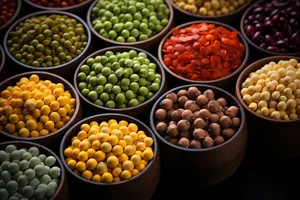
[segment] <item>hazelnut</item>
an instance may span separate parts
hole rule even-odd
[[[183,131],[179,133],[179,137],[181,138],[184,137],[190,139],[192,135],[190,131]]]
[[[219,135],[221,131],[220,125],[216,123],[211,123],[208,130],[210,135],[213,137],[215,137]]]
[[[190,128],[190,124],[189,121],[182,119],[184,120],[180,120],[177,124],[177,127],[179,131],[186,131]]]
[[[214,144],[214,142],[212,138],[207,136],[203,139],[202,144],[202,146],[205,148],[209,148],[213,146]]]
[[[167,114],[166,110],[162,109],[158,109],[155,113],[155,116],[157,120],[162,121],[166,119]]]
[[[213,123],[218,123],[219,119],[220,118],[218,114],[211,114],[209,118],[210,122]]]
[[[172,137],[177,137],[179,134],[179,132],[177,128],[177,125],[173,124],[172,124],[168,126],[167,130],[167,134]]]
[[[210,118],[208,117],[212,114],[206,109],[201,109],[200,112],[200,117],[205,120],[208,118]]]
[[[167,135],[165,135],[164,138],[165,140],[169,141],[173,138]]]
[[[211,113],[215,113],[219,111],[220,111],[220,106],[218,102],[216,101],[212,101],[208,102],[208,109]]]
[[[182,97],[179,97],[178,102],[181,107],[183,107],[188,100],[188,97],[184,96],[180,96]]]
[[[168,125],[169,126],[173,124],[177,125],[177,122],[173,121],[170,121]]]
[[[168,126],[167,125],[165,122],[159,122],[158,124],[157,122],[156,129],[159,134],[160,134],[164,135],[166,132]]]
[[[188,148],[190,145],[190,141],[186,138],[181,138],[178,143],[179,145],[180,146],[186,148]]]
[[[193,138],[196,140],[201,140],[205,138],[206,137],[206,133],[203,129],[199,128],[198,128],[194,130],[193,133]]]
[[[223,106],[227,106],[227,100],[224,98],[218,98],[217,101],[220,105],[220,106],[225,107]]]
[[[183,109],[177,109],[179,110],[174,110],[171,115],[171,118],[172,120],[177,122],[182,119],[181,115],[183,111]]]
[[[179,140],[177,139],[179,138],[172,138],[169,142],[175,145],[178,145]]]
[[[188,110],[184,110],[183,112],[182,110],[181,117],[181,118],[186,120],[190,122],[193,120],[193,115],[192,111]]]
[[[189,99],[195,100],[201,93],[198,89],[199,88],[194,87],[190,87],[187,92]]]
[[[215,99],[214,97],[214,93],[211,89],[207,89],[203,94],[207,97],[209,101],[211,101]]]
[[[175,103],[174,105],[173,103],[173,107],[175,110],[180,108],[180,107],[179,103]]]
[[[230,128],[227,128],[222,130],[222,136],[225,137],[223,138],[227,140],[231,138],[235,133],[235,131],[234,130]]]
[[[196,103],[196,102],[192,100],[189,100],[185,102],[184,107],[184,108],[192,111],[193,112],[200,110],[200,108]]]
[[[241,121],[239,118],[235,117],[233,118],[232,119],[232,128],[236,129],[240,127]]]
[[[230,106],[226,111],[226,115],[230,117],[231,118],[237,117],[238,113],[239,113],[239,109],[235,106]]]
[[[221,128],[224,128],[222,129],[227,128],[228,128],[232,125],[232,121],[230,117],[226,116],[222,116],[219,121]]]
[[[214,145],[216,146],[221,144],[224,143],[225,140],[224,139],[222,136],[216,136],[214,139]]]
[[[200,111],[195,111],[193,114],[193,118],[195,119],[200,117]]]
[[[172,113],[176,110],[172,108],[171,110],[167,111],[167,118],[170,119],[171,119]]]
[[[166,99],[170,99],[173,103],[173,104],[177,102],[178,98],[176,94],[172,92],[166,95]]]
[[[220,110],[220,112],[219,110],[216,114],[220,117],[224,116],[224,112]]]
[[[190,144],[190,148],[195,149],[201,149],[201,145],[200,141],[194,140],[192,140]]]
[[[177,92],[177,96],[178,98],[182,96],[187,96],[187,90],[180,90]]]
[[[199,95],[196,100],[196,102],[198,106],[202,106],[208,103],[208,98],[204,95]]]
[[[207,124],[202,118],[196,118],[193,123],[193,127],[196,128],[204,128],[208,125]]]

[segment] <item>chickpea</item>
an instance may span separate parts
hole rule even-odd
[[[242,96],[246,96],[244,95],[249,94],[248,89],[247,88],[243,88],[241,91]]]
[[[260,114],[266,117],[269,115],[269,109],[265,107],[264,107],[260,110]]]
[[[282,111],[286,110],[287,106],[286,102],[282,101],[280,101],[277,105],[277,107],[279,111]]]
[[[258,110],[257,109],[257,103],[252,102],[252,103],[249,104],[249,108],[254,111]]]
[[[276,90],[279,92],[282,92],[285,88],[286,87],[282,84],[280,84],[276,86]]]
[[[260,95],[260,100],[268,101],[270,98],[270,93],[266,91],[263,91]]]
[[[261,92],[262,90],[262,86],[260,85],[256,85],[255,84],[254,89],[256,92]]]
[[[191,5],[189,9],[189,11],[195,14],[196,14],[198,9],[197,8],[195,5]]]
[[[296,78],[296,74],[293,70],[289,70],[286,72],[286,76],[288,76],[292,78],[294,80]]]
[[[286,102],[287,110],[291,110],[296,108],[297,104],[295,100],[294,99],[290,99]]]
[[[207,11],[208,12],[206,8],[205,7],[201,7],[199,10],[199,14],[202,15],[207,15]]]
[[[296,98],[300,98],[300,89],[296,89],[294,92],[295,99]]]
[[[293,82],[289,84],[288,87],[289,88],[293,91],[295,91],[297,88],[297,84]]]
[[[211,6],[212,8],[217,10],[217,8],[218,10],[220,6],[220,2],[217,0],[212,0],[211,2]]]
[[[259,109],[262,109],[264,107],[268,107],[268,103],[267,102],[262,100],[263,101],[259,101],[258,106]]]
[[[206,2],[205,1],[204,6],[208,11],[211,10],[211,3],[210,2]]]
[[[207,15],[210,16],[215,16],[215,13],[212,11],[208,11]]]
[[[278,105],[277,101],[272,101],[269,103],[269,107],[272,108],[276,109],[277,107],[277,103]]]
[[[273,111],[271,114],[271,118],[278,119],[280,119],[280,113],[277,111]]]
[[[293,93],[291,89],[289,88],[285,88],[283,91],[283,95],[287,96],[285,97],[290,97]]]
[[[279,101],[283,101],[286,102],[288,98],[286,96],[282,95],[279,97]]]
[[[186,2],[190,5],[195,5],[196,4],[195,0],[189,0]]]
[[[286,115],[282,118],[285,120],[290,120],[290,119],[288,115]]]
[[[251,95],[247,94],[244,96],[243,97],[244,102],[248,105],[252,102],[252,98]]]
[[[294,67],[298,64],[298,61],[297,60],[292,58],[292,59],[289,60],[289,64]]]
[[[221,13],[224,14],[228,14],[229,12],[228,8],[226,7],[225,7],[221,9]]]
[[[278,91],[274,91],[271,96],[272,99],[275,100],[279,99],[280,95],[280,92]]]
[[[295,114],[290,114],[289,116],[290,120],[294,120],[298,119],[298,116]]]
[[[257,92],[253,94],[252,97],[252,101],[256,102],[257,104],[259,102],[260,98],[260,94],[261,93]]]
[[[179,8],[184,9],[186,5],[186,3],[184,2],[179,2],[177,5]]]
[[[229,12],[231,12],[235,10],[236,9],[232,6],[229,6],[228,8]]]

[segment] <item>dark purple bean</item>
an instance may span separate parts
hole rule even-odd
[[[258,3],[253,5],[253,9],[263,6],[265,6],[261,3]]]
[[[291,11],[293,12],[290,12],[290,16],[294,17],[298,17],[299,15],[299,13],[295,11]]]
[[[274,34],[274,38],[277,40],[281,39],[282,37],[283,39],[283,35],[284,36],[282,32],[277,32]]]
[[[257,20],[256,20],[251,23],[254,24],[261,23]]]
[[[292,32],[291,28],[289,24],[285,23],[283,27],[285,37],[286,36],[290,36],[292,33]]]
[[[286,48],[284,48],[280,49],[281,52],[286,53],[290,53],[291,52],[290,49]]]
[[[264,49],[268,48],[267,47],[267,44],[266,43],[262,43],[258,46]]]
[[[299,39],[300,35],[299,32],[294,32],[296,33],[293,33],[290,39],[291,43],[297,43]]]
[[[271,20],[271,19],[268,15],[266,18],[265,16],[265,21],[267,21]]]
[[[271,20],[273,22],[271,23],[275,23],[280,20],[278,19],[280,18],[279,15],[274,15]]]
[[[278,9],[276,9],[272,11],[270,15],[273,16],[279,14],[280,10]]]
[[[287,45],[288,44],[290,39],[288,38],[284,38],[283,42],[284,41]]]
[[[280,49],[278,47],[274,46],[271,46],[267,47],[267,50],[273,52],[280,52]]]
[[[249,24],[249,20],[247,19],[244,20],[244,25],[248,25]]]
[[[264,23],[265,26],[272,26],[272,21],[270,20],[266,21]]]
[[[289,7],[285,10],[290,13],[294,8],[293,7]]]
[[[259,13],[264,11],[264,6],[260,6],[256,8],[252,11],[255,13]]]
[[[276,42],[276,46],[278,46],[283,47],[288,45],[288,43],[287,43],[283,40],[279,40]]]
[[[274,9],[273,7],[266,7],[264,10],[264,14],[268,14],[272,12]]]
[[[257,31],[257,33],[256,31],[252,37],[252,41],[256,42],[260,41],[262,35],[261,32]]]
[[[269,45],[273,45],[274,44],[274,40],[271,35],[267,35],[265,36],[265,40]]]
[[[288,19],[285,17],[281,17],[278,19],[282,22],[288,22]]]
[[[253,21],[255,18],[255,16],[253,15],[249,15],[248,18],[249,21]]]
[[[295,25],[296,22],[297,24],[297,20],[295,18],[291,18],[290,21],[289,21],[291,25]]]
[[[282,2],[278,2],[274,1],[276,2],[272,2],[273,6],[279,7],[283,7],[288,5],[288,1]]]
[[[253,26],[249,25],[246,26],[246,30],[245,30],[247,35],[251,37],[252,37],[255,31],[255,28]]]
[[[255,26],[255,30],[258,31],[263,31],[264,27],[264,25],[260,23],[257,23]]]
[[[263,15],[261,14],[256,14],[255,17],[255,19],[259,21],[263,21]]]

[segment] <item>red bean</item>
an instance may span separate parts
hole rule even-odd
[[[280,49],[278,47],[274,46],[271,46],[267,47],[267,50],[273,52],[280,52]]]

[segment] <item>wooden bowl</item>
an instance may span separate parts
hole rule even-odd
[[[227,76],[218,79],[206,81],[196,80],[192,80],[178,75],[167,67],[164,63],[163,54],[162,49],[165,42],[172,34],[171,30],[161,41],[159,45],[158,52],[158,56],[159,60],[163,67],[168,73],[167,73],[171,79],[175,82],[177,86],[179,86],[183,84],[207,84],[212,85],[226,89],[230,88],[232,86],[232,82],[236,80],[239,74],[248,63],[249,59],[249,47],[246,41],[239,31],[238,33],[238,37],[240,42],[244,44],[245,48],[245,52],[244,59],[242,63],[237,69]],[[214,24],[217,26],[222,26],[228,29],[228,30],[237,31],[236,29],[226,24],[220,22],[208,21],[207,20],[203,21],[199,21],[194,21],[179,25],[177,28],[183,28],[189,26],[193,24],[203,23],[204,22],[208,24]]]
[[[47,135],[34,138],[28,137],[29,138],[18,137],[0,130],[0,138],[7,140],[13,141],[17,140],[35,142],[39,144],[44,145],[50,148],[55,151],[55,147],[58,145],[63,134],[67,131],[70,126],[80,119],[82,114],[79,97],[74,88],[70,83],[63,78],[57,75],[51,73],[38,71],[31,71],[33,72],[28,72],[16,75],[12,77],[11,77],[0,84],[0,91],[4,90],[9,86],[15,85],[22,77],[26,77],[28,78],[33,74],[37,74],[40,78],[42,80],[49,80],[55,83],[62,83],[65,87],[65,89],[70,91],[71,95],[76,99],[76,105],[74,113],[69,122],[65,124],[62,128],[54,132]]]
[[[14,21],[16,20],[20,13],[22,6],[22,2],[24,1],[20,0],[17,0],[17,8],[13,17],[4,25],[0,27],[0,35],[4,34]]]
[[[36,12],[25,16],[15,22],[8,30],[5,35],[4,42],[4,49],[6,53],[10,59],[22,72],[25,71],[33,71],[37,70],[41,71],[50,72],[60,75],[66,75],[76,67],[84,57],[86,54],[91,42],[91,34],[89,29],[86,23],[79,17],[71,13],[60,11],[39,11],[41,12]],[[66,15],[68,16],[75,19],[80,23],[83,24],[84,29],[85,27],[86,34],[88,38],[87,44],[82,53],[70,61],[64,64],[58,65],[60,66],[44,67],[35,67],[24,64],[15,59],[13,55],[9,52],[6,41],[8,40],[9,34],[20,22],[24,21],[29,18],[35,16],[46,15],[50,15],[53,14]]]
[[[119,42],[112,40],[106,38],[99,34],[93,27],[91,19],[91,13],[93,8],[97,3],[98,1],[96,0],[90,7],[87,14],[87,23],[90,29],[93,34],[99,41],[103,42],[105,46],[128,46],[137,47],[145,50],[149,50],[153,47],[154,48],[164,36],[173,26],[175,24],[174,19],[174,12],[169,0],[164,0],[170,11],[168,24],[158,33],[150,38],[146,39],[148,40],[133,42]]]
[[[243,159],[246,150],[247,140],[247,122],[243,108],[236,98],[224,90],[213,86],[202,84],[193,84],[189,85],[185,85],[174,88],[168,91],[157,100],[151,111],[150,118],[150,126],[155,135],[158,139],[161,153],[162,173],[162,177],[165,176],[169,179],[168,184],[174,183],[176,187],[181,187],[177,184],[184,181],[184,184],[188,185],[189,188],[194,188],[214,185],[223,181],[232,175],[240,165]],[[156,130],[156,124],[155,113],[158,108],[160,103],[166,96],[169,92],[177,92],[182,89],[187,89],[190,87],[197,87],[202,92],[205,90],[210,89],[214,91],[216,98],[222,97],[226,99],[229,105],[233,105],[239,108],[239,118],[241,119],[241,123],[240,127],[232,138],[220,145],[204,149],[198,149],[184,148],[173,144],[165,140]],[[189,181],[184,180],[197,180],[197,182]]]
[[[34,146],[38,148],[40,152],[40,154],[44,154],[47,156],[51,156],[55,157],[56,161],[56,166],[57,166],[61,169],[60,174],[60,183],[59,183],[56,191],[54,194],[49,200],[55,200],[68,199],[68,186],[67,179],[64,167],[59,157],[52,151],[46,147],[32,142],[22,141],[11,141],[7,142],[4,142],[0,143],[0,150],[4,150],[8,145],[14,145],[18,148],[17,149],[34,147]]]
[[[126,114],[134,117],[143,116],[145,112],[150,111],[150,110],[154,102],[166,89],[166,82],[165,73],[161,65],[157,59],[147,51],[138,48],[127,46],[116,46],[112,47],[109,47],[95,52],[87,57],[80,63],[75,72],[73,82],[74,80],[74,86],[81,99],[82,99],[91,111],[91,112],[95,112],[94,114],[106,112]],[[142,103],[138,105],[133,107],[123,108],[111,108],[103,106],[99,106],[90,101],[85,97],[81,94],[81,92],[78,87],[78,81],[77,76],[79,72],[81,66],[86,63],[87,59],[88,59],[92,57],[96,57],[98,55],[103,55],[106,51],[119,52],[125,51],[129,51],[130,50],[135,50],[138,52],[142,52],[146,54],[147,54],[149,60],[157,65],[158,73],[162,74],[161,75],[161,85],[159,89],[153,96],[153,97]]]
[[[277,62],[281,60],[288,60],[292,58],[297,59],[300,63],[300,58],[292,56],[273,56],[275,57],[270,57],[259,60],[249,65],[240,75],[237,81],[235,94],[237,98],[246,111],[247,116],[249,125],[249,140],[254,146],[249,145],[250,148],[253,147],[253,151],[257,153],[257,156],[262,156],[275,157],[279,158],[300,156],[300,137],[299,133],[300,127],[300,119],[287,121],[283,120],[278,120],[262,116],[251,110],[244,102],[240,93],[241,89],[241,85],[245,80],[251,72],[253,72],[262,67],[266,64],[272,61]]]
[[[178,7],[173,1],[174,0],[169,0],[169,1],[174,9],[175,17],[176,21],[179,21],[183,23],[186,22],[198,20],[205,20],[222,22],[227,24],[231,24],[236,21],[239,20],[246,8],[250,6],[252,2],[252,0],[247,0],[244,5],[241,6],[237,9],[227,14],[222,15],[218,16],[205,16],[197,14],[192,13],[184,10]]]
[[[252,9],[255,5],[263,2],[267,0],[261,0],[256,2],[250,6],[248,8],[244,13],[242,17],[240,22],[240,26],[241,32],[243,36],[250,45],[251,51],[252,53],[253,51],[253,56],[260,58],[263,58],[273,56],[300,56],[300,52],[283,53],[279,53],[268,51],[260,47],[253,42],[252,41],[247,35],[245,32],[244,27],[244,23],[245,19],[248,15],[248,14]]]
[[[142,200],[140,199],[146,200],[150,199],[155,190],[160,178],[160,156],[157,141],[151,129],[142,122],[132,117],[126,115],[109,113],[110,114],[105,114],[95,115],[82,120],[77,123],[69,129],[63,138],[61,143],[60,150],[60,156],[69,176],[70,183],[74,184],[74,188],[80,188],[84,187],[84,191],[79,189],[78,191],[82,191],[76,193],[76,197],[82,196],[86,196],[86,194],[91,193],[91,194],[96,192],[101,194],[101,198],[114,199]],[[154,158],[148,164],[145,169],[135,176],[128,180],[123,180],[119,182],[108,183],[96,182],[91,181],[84,178],[74,173],[72,169],[70,169],[65,161],[64,151],[71,143],[72,137],[76,136],[80,129],[80,126],[84,123],[89,123],[93,121],[101,122],[111,120],[109,119],[114,119],[118,121],[125,120],[130,123],[134,123],[138,125],[139,129],[145,131],[146,134],[153,139],[154,143],[152,148],[154,149]]]
[[[71,6],[56,8],[52,7],[42,6],[32,2],[29,0],[24,0],[25,3],[30,6],[36,10],[42,11],[41,10],[58,11],[65,11],[70,12],[76,14],[80,14],[81,12],[85,12],[89,6],[92,2],[94,0],[86,0],[85,2]]]

